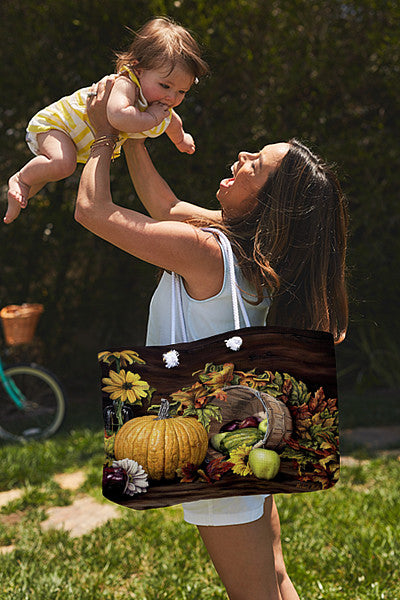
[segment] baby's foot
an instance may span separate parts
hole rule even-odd
[[[29,192],[31,187],[23,181],[21,177],[19,171],[9,179],[8,200],[12,199],[20,204],[22,208],[26,208]]]
[[[26,207],[28,194],[29,194],[30,186],[24,183],[21,179],[19,173],[17,173],[11,177],[9,181],[8,200],[8,206],[6,214],[3,220],[7,225],[17,218],[22,208]]]
[[[15,220],[18,216],[21,210],[21,206],[19,202],[10,197],[10,193],[8,196],[8,205],[6,214],[3,219],[4,223],[8,224]]]

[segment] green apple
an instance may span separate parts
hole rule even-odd
[[[273,479],[278,473],[280,465],[280,457],[275,451],[262,448],[257,448],[250,451],[248,459],[248,463],[255,476],[262,479]]]
[[[258,425],[258,429],[264,434],[266,433],[268,426],[268,418],[264,418]]]

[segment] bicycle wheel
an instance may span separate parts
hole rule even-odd
[[[12,380],[14,384],[23,395],[25,399],[21,408],[17,406],[4,389],[0,389],[0,435],[8,439],[15,440],[42,439],[53,435],[59,428],[63,420],[65,412],[65,396],[61,385],[53,374],[42,367],[35,364],[28,365],[16,365],[4,369],[4,375]]]

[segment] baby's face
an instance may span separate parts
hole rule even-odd
[[[156,102],[160,102],[171,108],[178,106],[183,100],[186,94],[190,89],[194,80],[193,76],[177,65],[172,72],[168,73],[169,69],[162,68],[149,70],[141,69],[137,69],[138,76],[144,96],[149,104]]]

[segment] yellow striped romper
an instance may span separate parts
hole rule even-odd
[[[87,161],[94,136],[86,111],[86,105],[87,95],[91,88],[86,87],[76,91],[71,95],[64,97],[38,112],[29,122],[27,128],[26,141],[31,151],[36,155],[38,151],[37,134],[54,129],[60,130],[69,135],[77,148],[77,161],[83,163]],[[148,131],[132,133],[120,133],[118,142],[112,158],[120,156],[122,144],[129,138],[157,137],[164,133],[171,120],[171,108],[169,115],[157,126]],[[136,107],[142,112],[147,109],[148,104],[142,92],[139,80],[131,69],[124,67],[120,70],[127,73],[131,81],[137,85],[139,93]]]

